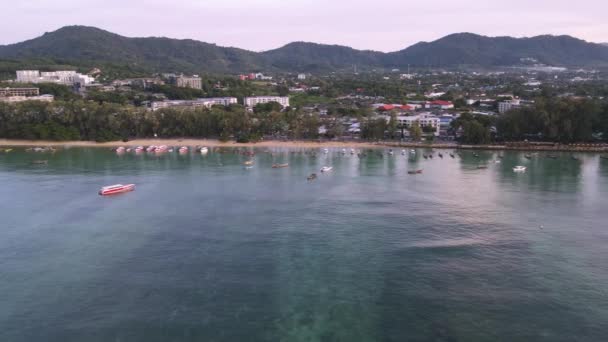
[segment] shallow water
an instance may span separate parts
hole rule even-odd
[[[247,157],[231,153],[152,156],[118,155],[109,150],[72,148],[52,154],[27,153],[20,149],[0,156],[0,218],[0,341],[603,341],[608,334],[608,161],[591,154],[579,154],[579,162],[562,153],[554,160],[541,153],[528,160],[518,152],[461,152],[461,156],[428,159],[421,156],[431,150],[389,156],[385,150],[366,150],[366,157],[343,155],[338,151],[272,149],[273,154],[258,150],[252,170],[242,166]],[[97,196],[98,187],[116,183],[137,183],[136,192],[112,197]],[[527,165],[526,174],[513,173],[514,165]],[[272,169],[271,164],[289,162],[290,168]],[[333,166],[333,171],[323,175],[318,171],[325,165]],[[48,165],[31,165],[32,160],[48,159]],[[314,171],[320,176],[313,182],[305,178]],[[425,169],[422,175],[407,175],[413,169]]]

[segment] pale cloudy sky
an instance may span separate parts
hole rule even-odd
[[[174,38],[190,38],[226,46],[234,46],[257,51],[276,48],[293,41],[302,41],[346,45],[361,49],[388,51],[399,50],[419,41],[430,41],[454,32],[470,32],[493,36],[501,35],[528,36],[543,34],[569,34],[589,41],[608,42],[608,0],[436,0],[426,1],[394,0],[122,0],[10,0],[11,6],[0,6],[0,44],[9,44],[32,38],[66,25],[86,25],[99,27],[125,36],[164,36]]]

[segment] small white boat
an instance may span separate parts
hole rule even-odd
[[[102,187],[99,191],[99,195],[104,196],[113,195],[127,192],[134,191],[135,187],[135,184],[130,184],[124,185],[120,184],[116,184],[114,185]]]
[[[390,155],[394,155],[394,151],[392,150],[393,149],[389,150],[388,154]]]
[[[180,147],[178,151],[180,154],[184,154],[188,153],[189,149],[187,146],[184,146]]]
[[[207,147],[203,147],[200,149],[200,153],[204,155],[207,154],[208,154],[209,150]]]
[[[137,154],[143,153],[145,149],[144,148],[143,146],[140,146],[136,147],[134,151],[135,151],[136,155]]]
[[[354,155],[355,154],[355,150],[353,149],[351,149],[350,152],[351,155]]]
[[[500,160],[496,160],[495,159],[494,163],[498,164],[502,162]]]
[[[342,149],[342,154],[346,154],[346,149]]]
[[[405,155],[406,154],[406,150],[402,150],[401,153],[401,155]]]
[[[329,172],[333,170],[333,167],[325,166],[319,170],[324,173],[325,172]]]
[[[516,172],[526,172],[527,168],[528,167],[522,166],[517,166],[513,168],[513,171]]]
[[[415,154],[416,152],[416,151],[412,149],[413,150],[410,150],[411,155],[412,154]]]
[[[118,154],[122,154],[125,153],[125,149],[126,151],[125,147],[121,147],[123,146],[119,147],[116,149],[116,153]]]
[[[322,151],[326,154],[328,154],[329,150],[326,148]]]

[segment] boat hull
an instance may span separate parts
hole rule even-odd
[[[123,193],[130,192],[135,190],[135,184],[127,184],[129,185],[124,185],[117,187],[107,188],[103,188],[99,190],[99,195],[102,196],[108,196],[115,195]]]

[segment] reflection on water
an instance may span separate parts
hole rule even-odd
[[[608,161],[591,154],[559,154],[553,159],[541,153],[527,158],[520,152],[459,151],[419,149],[417,153],[371,149],[350,152],[297,149],[257,149],[253,169],[242,164],[250,158],[228,148],[202,155],[117,155],[110,150],[72,148],[49,154],[15,152],[0,155],[0,180],[4,184],[0,205],[3,227],[0,231],[0,340],[5,341],[118,341],[475,341],[599,341],[608,335],[608,298],[604,288],[608,281],[608,232],[605,228],[605,203],[608,198]],[[107,199],[96,195],[99,186],[124,182],[137,183],[136,192]],[[516,174],[511,169],[518,164],[529,167],[526,173]],[[273,163],[290,163],[288,168],[272,169]],[[333,166],[332,172],[319,173],[322,166]],[[305,180],[312,173],[318,173],[316,181]],[[424,173],[411,175],[407,171],[419,169]],[[48,164],[31,164],[44,158]]]

